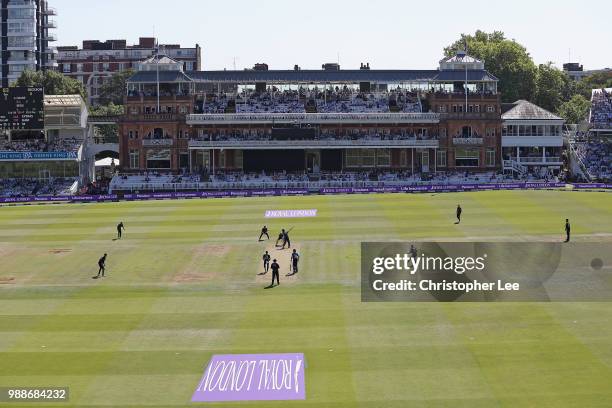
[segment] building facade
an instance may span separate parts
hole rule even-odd
[[[513,103],[502,105],[502,147],[503,163],[505,168],[513,169],[523,173],[528,171],[537,174],[542,172],[549,173],[556,173],[564,166],[563,151],[563,127],[565,120],[525,100],[520,100]]]
[[[185,72],[164,58],[148,63],[128,81],[128,94],[125,99],[125,113],[120,123],[120,154],[123,171],[129,173],[155,172],[190,173],[243,172],[247,173],[284,171],[317,174],[323,172],[371,172],[397,171],[424,175],[449,171],[496,171],[502,169],[502,125],[500,96],[497,90],[497,79],[485,70],[482,62],[463,54],[441,60],[438,70],[375,70],[364,68],[357,70],[265,70]]]
[[[92,104],[96,105],[99,98],[99,89],[106,80],[115,73],[124,71],[128,69],[136,69],[139,62],[157,54],[158,50],[155,38],[142,37],[136,45],[128,45],[126,40],[111,40],[105,41],[91,40],[83,41],[82,47],[74,46],[58,46],[58,70],[64,74],[80,81],[85,85]],[[179,45],[168,44],[159,46],[159,50],[181,64],[184,71],[194,71],[201,70],[201,48],[197,44],[191,48],[184,48]]]
[[[50,31],[57,26],[52,16],[56,15],[55,9],[49,7],[47,0],[1,0],[2,35],[1,50],[1,77],[3,87],[7,87],[19,77],[24,70],[37,70],[54,69],[58,66],[56,62],[57,50],[49,45],[57,39]]]

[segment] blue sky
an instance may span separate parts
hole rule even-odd
[[[370,62],[372,68],[435,69],[444,47],[464,32],[501,30],[527,47],[536,63],[554,62],[558,66],[567,61],[570,48],[573,61],[580,61],[588,69],[612,67],[612,0],[573,1],[561,0],[450,1],[446,0],[231,0],[220,1],[196,0],[49,0],[50,5],[58,10],[57,45],[78,45],[85,39],[127,39],[129,43],[136,42],[139,36],[157,36],[161,43],[179,43],[186,47],[199,43],[203,48],[203,69],[232,69],[235,61],[237,68],[251,67],[255,62],[266,62],[274,69],[285,69],[297,64],[304,68],[320,68],[322,63],[340,61],[343,68],[358,68],[361,62]]]

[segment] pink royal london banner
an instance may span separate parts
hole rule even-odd
[[[258,401],[291,400],[305,400],[305,363],[303,354],[297,353],[293,354],[255,354],[233,355],[214,355],[210,361],[192,397],[192,402]]]

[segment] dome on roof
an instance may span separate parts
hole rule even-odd
[[[474,57],[469,55],[464,51],[458,51],[455,55],[445,58],[440,61],[440,70],[465,70],[467,66],[467,70],[485,70],[484,62]]]
[[[159,71],[183,71],[183,63],[177,61],[172,59],[165,55],[161,54],[156,54],[142,61],[137,64],[137,71],[155,71],[159,69]]]

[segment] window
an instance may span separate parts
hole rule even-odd
[[[491,113],[495,112],[495,106],[491,105],[487,105],[487,112],[489,113]]]
[[[374,167],[376,164],[376,150],[372,149],[350,149],[346,151],[345,159],[345,163],[346,167]],[[384,157],[380,160],[384,163]],[[388,150],[386,149],[380,149],[383,150]],[[383,155],[381,152],[381,156]]]
[[[151,150],[147,151],[147,169],[171,169],[171,149],[161,149],[159,150]]]
[[[130,130],[128,133],[128,139],[132,140],[134,137],[133,131]]]
[[[438,167],[446,167],[447,165],[447,152],[444,150],[438,150],[436,154],[437,166]]]
[[[490,149],[486,151],[486,162],[487,166],[492,167],[496,166],[495,152],[496,154],[495,149]]]
[[[390,165],[390,149],[377,149],[376,153],[377,159],[377,166],[384,167],[389,167]]]
[[[130,149],[129,154],[129,158],[130,168],[135,169],[139,168],[139,154],[138,150],[134,149]]]
[[[76,65],[77,67],[77,72],[83,72],[83,65],[84,64],[80,63]]]
[[[400,155],[400,166],[403,167],[407,167],[407,151],[405,150],[401,150]]]
[[[71,71],[71,65],[69,64],[63,64],[63,72],[66,73],[70,73]]]
[[[459,148],[455,150],[455,161],[456,167],[478,167],[480,163],[480,151],[477,149]]]
[[[235,156],[234,154],[235,164],[235,168],[240,169],[244,168],[243,167],[243,151],[241,150],[235,150]]]
[[[486,136],[489,137],[495,137],[496,135],[496,129],[494,128],[486,128]]]

